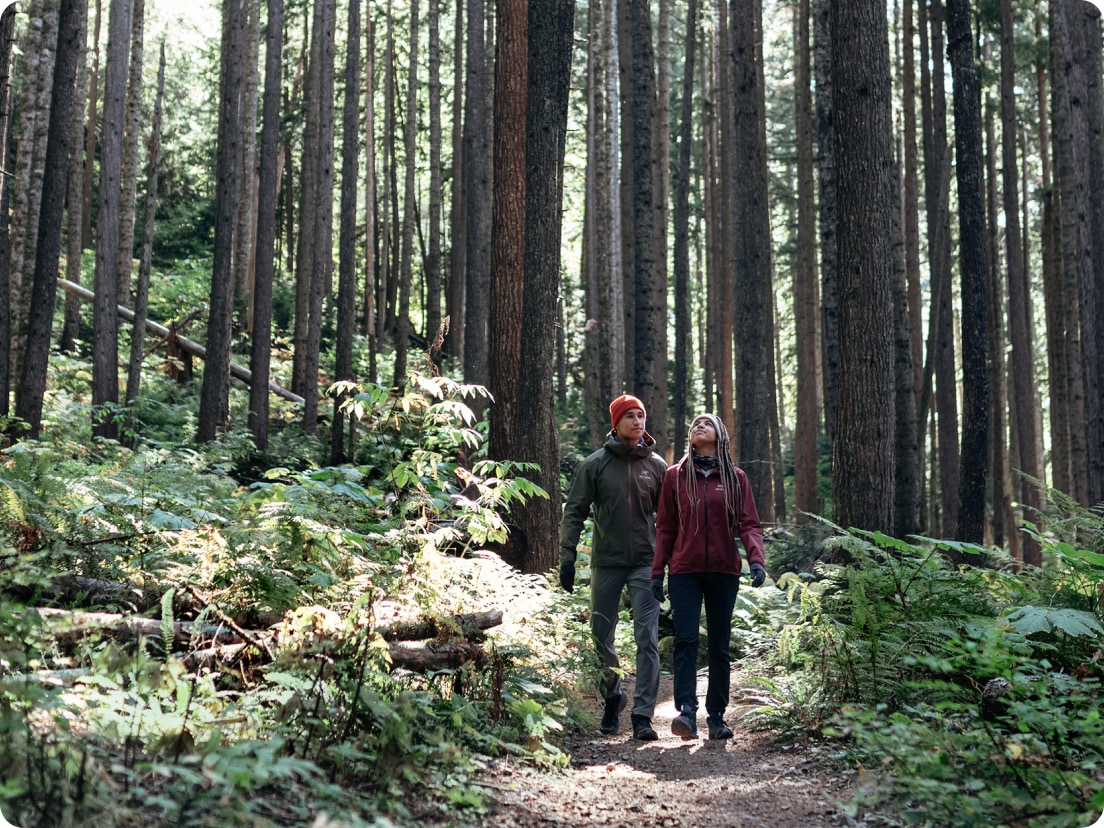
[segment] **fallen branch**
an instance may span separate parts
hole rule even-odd
[[[166,339],[173,338],[184,351],[202,359],[206,358],[206,347],[148,319],[145,324],[147,330]],[[91,303],[94,299],[94,292],[66,279],[57,278],[57,287]],[[270,381],[268,385],[271,392],[282,398],[294,403],[301,404],[305,402],[304,398]],[[230,375],[248,384],[252,385],[252,374],[250,370],[231,362],[230,367]],[[117,306],[118,315],[127,321],[133,323],[136,316],[132,310],[122,305]]]

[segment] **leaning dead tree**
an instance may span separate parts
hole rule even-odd
[[[206,358],[207,351],[204,346],[173,331],[153,321],[145,319],[146,330],[166,340],[173,340],[185,352],[202,359]],[[73,282],[60,278],[57,281],[58,288],[89,302],[93,301],[95,297],[93,292]],[[284,399],[297,404],[304,404],[304,398],[270,381],[268,385],[271,392]],[[242,366],[231,362],[230,375],[252,386],[252,371]],[[136,316],[132,310],[122,305],[117,305],[118,315],[126,321],[133,323]]]

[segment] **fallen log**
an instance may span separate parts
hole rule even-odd
[[[400,621],[376,627],[376,632],[387,641],[404,641],[421,640],[440,637],[455,638],[458,632],[465,639],[482,638],[485,629],[502,624],[503,615],[501,611],[495,610],[480,613],[460,614],[438,618],[424,617],[411,621]]]
[[[166,339],[172,338],[184,351],[202,359],[206,358],[206,347],[173,331],[147,318],[145,325],[148,331]],[[57,278],[57,287],[90,303],[94,300],[94,293],[78,284],[62,278]],[[301,404],[305,402],[304,398],[270,381],[268,386],[270,391],[280,397],[294,403]],[[231,362],[230,367],[230,375],[250,385],[252,384],[252,374],[250,370]],[[118,305],[117,310],[120,317],[129,322],[134,323],[135,315],[132,310],[122,305]]]
[[[464,640],[453,640],[445,642],[399,642],[390,646],[389,651],[393,669],[401,668],[414,672],[424,673],[458,668],[471,661],[479,663],[485,654],[478,644]]]
[[[486,629],[502,623],[502,612],[496,610],[478,613],[460,614],[437,619],[425,618],[382,625],[375,630],[389,643],[391,669],[403,669],[415,672],[430,672],[455,669],[470,661],[481,662],[485,654],[479,643]],[[168,649],[179,650],[195,646],[199,639],[204,645],[184,655],[184,663],[190,670],[202,667],[234,666],[249,647],[256,653],[250,658],[253,665],[269,663],[274,660],[272,633],[247,630],[225,623],[200,625],[190,621],[176,621],[171,623],[173,639]],[[131,642],[143,637],[162,637],[164,624],[159,619],[102,612],[88,612],[39,607],[31,610],[50,622],[51,632],[61,653],[72,653],[83,639],[94,632],[106,635],[119,642]]]
[[[44,619],[53,621],[51,632],[62,651],[71,651],[78,642],[93,632],[102,632],[121,642],[132,641],[142,637],[162,637],[163,626],[161,620],[136,616],[126,616],[116,613],[74,611],[42,607],[31,610]],[[171,648],[181,648],[189,646],[197,635],[214,642],[221,643],[241,640],[237,633],[221,625],[204,624],[200,625],[187,621],[172,622],[173,640]]]

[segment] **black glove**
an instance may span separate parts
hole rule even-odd
[[[559,578],[561,587],[568,593],[573,593],[574,589],[575,573],[575,565],[574,560],[566,560],[560,563]]]
[[[766,571],[759,563],[753,563],[749,565],[752,578],[751,582],[751,586],[755,588],[762,586],[766,578]]]
[[[663,586],[664,581],[663,576],[652,578],[651,587],[651,591],[657,602],[662,603],[665,599],[664,587]]]

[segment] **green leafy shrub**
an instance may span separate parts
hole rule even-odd
[[[793,576],[784,580],[793,599],[799,599],[803,618],[782,635],[780,656],[803,677],[815,677],[818,692],[797,692],[792,687],[809,687],[808,680],[778,681],[767,688],[775,700],[766,710],[816,727],[829,716],[835,721],[824,733],[840,740],[844,756],[866,769],[851,809],[891,807],[907,824],[969,826],[1019,824],[1078,827],[1090,823],[1104,806],[1104,732],[1098,705],[1104,625],[1088,595],[1096,588],[1094,555],[1050,534],[1041,537],[1048,566],[1040,570],[1023,569],[981,547],[923,538],[908,543],[875,533],[855,531],[826,542],[844,562],[817,566],[821,581],[811,584]],[[944,551],[989,561],[991,567],[951,566]],[[1063,525],[1084,541],[1093,531],[1075,521]]]

